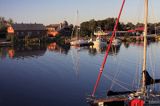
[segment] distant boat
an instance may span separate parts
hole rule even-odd
[[[96,29],[99,29],[93,33],[95,34],[93,35],[100,36],[105,36],[109,34],[108,32],[104,32],[103,29],[102,31],[100,27]]]
[[[105,46],[107,45],[107,43],[103,38],[99,37],[97,37],[95,41],[93,41],[94,46],[100,46],[98,47]]]
[[[96,29],[99,29],[93,33],[95,34],[93,35],[96,35],[96,40],[94,41],[92,41],[94,45],[102,47],[100,46],[106,46],[107,44],[107,43],[103,36],[105,36],[109,34],[107,33],[102,30],[101,29],[100,27]]]
[[[81,39],[79,36],[80,28],[76,28],[76,38],[75,39],[71,39],[70,45],[73,46],[84,46],[89,44],[88,40]]]
[[[112,41],[112,45],[114,46],[118,46],[121,45],[121,40],[116,38]]]

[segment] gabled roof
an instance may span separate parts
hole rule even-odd
[[[12,24],[12,26],[14,30],[19,30],[17,31],[21,30],[23,31],[26,30],[46,30],[46,27],[42,24],[26,24],[22,23],[20,24]]]

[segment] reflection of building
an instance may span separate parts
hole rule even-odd
[[[54,43],[50,43],[47,47],[49,51],[59,52],[60,53],[67,54],[69,49],[70,49],[70,46],[62,45],[64,46],[59,46],[57,43],[53,42]]]
[[[2,59],[6,58],[8,50],[8,48],[4,47],[0,47],[0,58]]]
[[[15,52],[14,58],[23,58],[32,57],[36,57],[43,56],[45,54],[46,50],[46,46],[44,45],[36,46],[38,45],[34,46],[25,47],[19,48],[21,47],[17,48],[14,48]]]
[[[8,27],[7,31],[9,34],[13,34],[16,38],[25,38],[27,36],[32,38],[33,37],[42,38],[46,36],[47,35],[45,26],[42,24],[35,24],[37,23],[33,24],[26,24],[23,23],[19,24],[14,24]]]
[[[4,59],[8,57],[12,59],[27,58],[32,58],[42,56],[44,55],[47,49],[45,44],[40,44],[28,45],[24,45],[22,44],[20,45],[8,47],[0,47],[0,57],[1,59],[5,58]]]

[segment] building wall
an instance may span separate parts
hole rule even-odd
[[[33,37],[38,37],[36,38],[42,37],[46,37],[47,33],[46,31],[37,30],[33,31],[26,30],[28,31],[25,30],[23,31],[14,31],[14,35],[19,38],[23,38],[27,36],[28,37],[32,38]]]

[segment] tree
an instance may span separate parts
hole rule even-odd
[[[10,18],[9,17],[8,22],[9,24],[13,24],[14,23],[12,19]]]
[[[124,26],[126,26],[126,30],[130,30],[135,29],[135,25],[133,23],[129,22]]]

